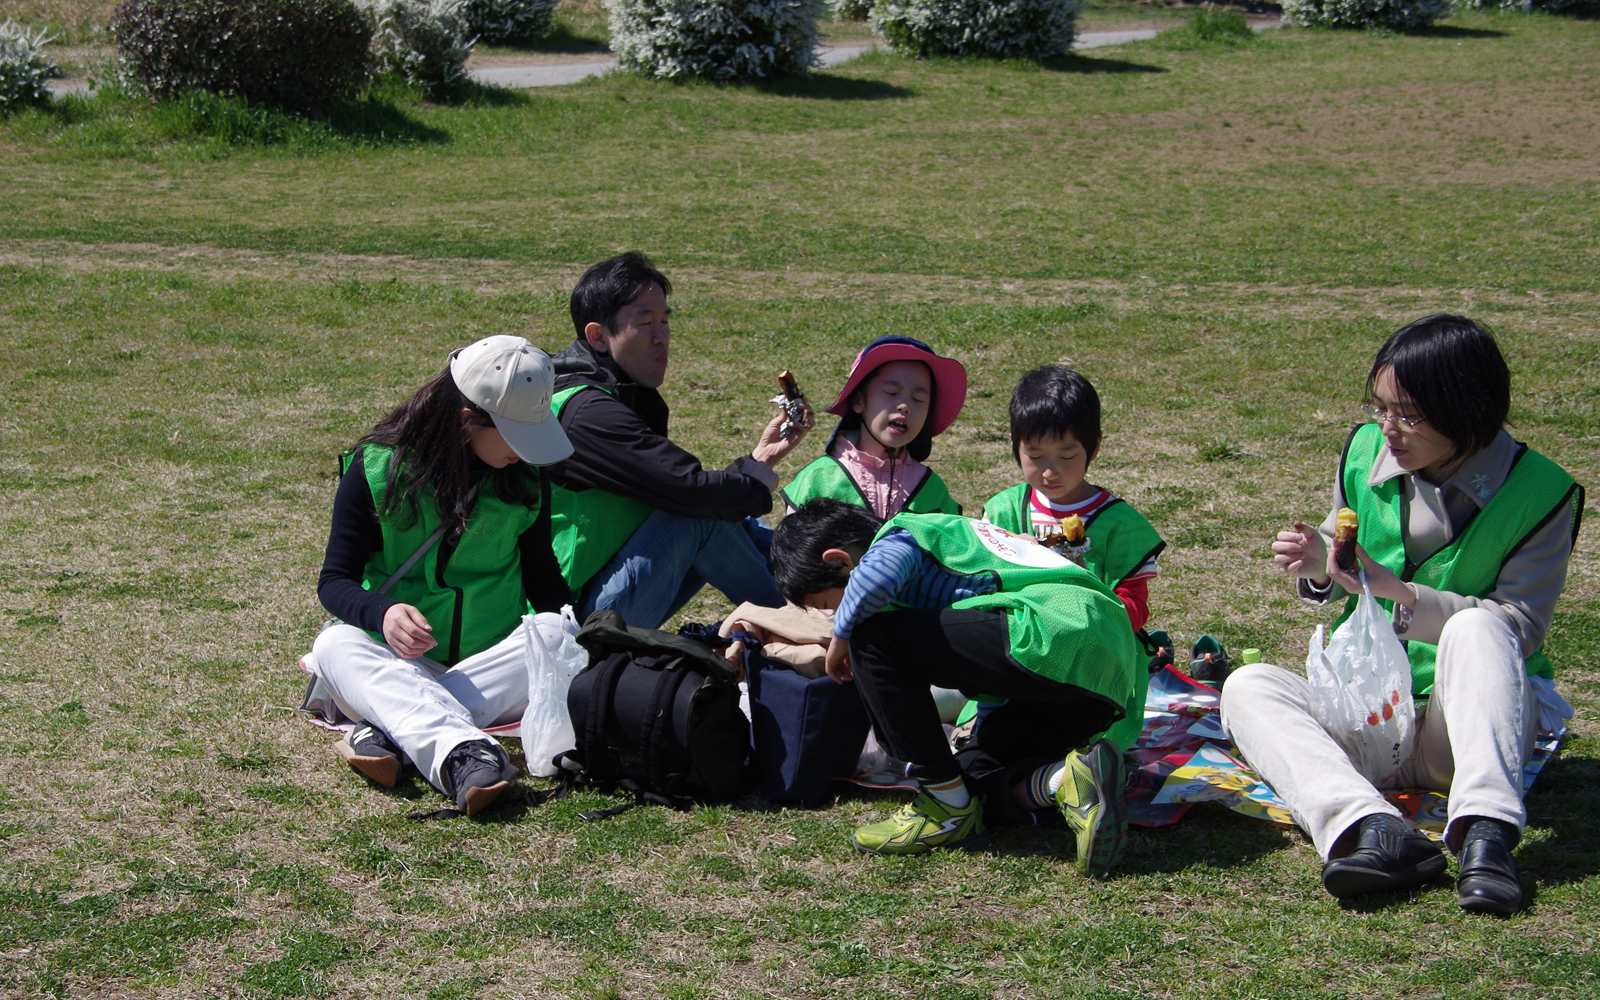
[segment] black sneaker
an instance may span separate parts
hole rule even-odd
[[[1327,862],[1322,875],[1324,886],[1331,895],[1343,899],[1375,892],[1404,890],[1432,881],[1447,869],[1447,861],[1440,847],[1423,834],[1410,829],[1402,819],[1385,814],[1372,814],[1361,819],[1357,846],[1348,856]]]
[[[404,755],[400,749],[384,731],[369,723],[359,723],[335,749],[355,770],[385,787],[394,788],[403,765]]]
[[[508,762],[503,752],[497,745],[485,739],[457,745],[448,755],[441,770],[447,793],[452,795],[458,808],[470,817],[491,804],[511,783],[502,777]]]

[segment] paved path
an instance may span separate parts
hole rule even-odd
[[[615,59],[591,62],[547,65],[501,66],[475,69],[468,72],[475,82],[486,85],[515,89],[565,85],[608,72],[616,67]],[[1072,46],[1074,50],[1095,48],[1154,38],[1160,29],[1135,29],[1116,31],[1088,32],[1079,35]],[[820,46],[817,53],[824,68],[839,64],[876,49],[875,45],[860,46]],[[51,82],[51,88],[55,94],[84,92],[89,88],[83,80]],[[1277,27],[1276,21],[1251,25],[1257,31]]]
[[[556,65],[506,66],[476,69],[469,72],[470,77],[480,84],[519,89],[569,84],[610,71],[616,67],[614,59],[589,63],[573,63]],[[1073,49],[1092,48],[1154,38],[1159,32],[1155,29],[1130,30],[1082,33],[1074,42]],[[817,49],[823,67],[833,66],[874,50],[876,45],[859,46],[822,46]]]

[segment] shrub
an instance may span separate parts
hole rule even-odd
[[[1407,30],[1423,27],[1450,9],[1452,0],[1282,0],[1283,16],[1287,23],[1310,26],[1361,28],[1372,27]]]
[[[372,26],[351,0],[121,0],[111,23],[126,74],[140,88],[162,101],[194,88],[243,97],[254,103],[311,110],[354,95],[367,80]]]
[[[397,73],[435,95],[447,92],[461,84],[466,78],[465,63],[471,54],[475,40],[463,11],[463,0],[361,0],[373,15],[377,24],[372,46],[380,69]]]
[[[1082,0],[879,0],[871,11],[870,24],[896,51],[917,57],[974,55],[1004,58],[1044,59],[1068,50],[1076,34],[1076,16],[1082,6]]]
[[[470,30],[480,41],[491,44],[511,44],[535,41],[547,35],[551,28],[555,10],[561,0],[465,0],[464,13]]]
[[[816,21],[823,11],[821,0],[605,0],[611,15],[611,43],[621,67],[659,78],[676,79],[690,77],[718,80],[776,77],[807,72],[815,63]]]
[[[1243,13],[1237,10],[1206,5],[1193,12],[1188,24],[1180,28],[1161,32],[1155,44],[1168,49],[1185,50],[1208,44],[1220,44],[1230,46],[1250,45],[1259,40],[1259,36],[1252,30]]]
[[[0,112],[29,104],[46,103],[51,95],[46,82],[56,73],[54,64],[45,53],[44,48],[51,38],[41,31],[34,31],[16,24],[8,19],[0,27]]]
[[[829,5],[835,19],[840,20],[865,20],[869,17],[875,0],[829,0]]]

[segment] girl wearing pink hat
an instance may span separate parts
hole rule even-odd
[[[939,356],[924,342],[902,336],[886,336],[873,341],[856,357],[844,388],[827,411],[841,418],[823,456],[802,469],[782,492],[789,512],[817,497],[828,497],[866,508],[882,519],[903,512],[960,514],[961,508],[950,495],[943,479],[922,463],[931,451],[932,438],[948,429],[963,406],[967,388],[966,369],[956,360]]]

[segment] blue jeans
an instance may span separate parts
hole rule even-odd
[[[749,602],[768,607],[782,607],[785,602],[776,588],[769,566],[772,529],[753,516],[739,522],[681,517],[657,510],[645,520],[619,551],[588,583],[581,608],[584,619],[596,609],[606,608],[618,611],[629,626],[656,629],[686,604],[708,582],[735,604]]]

